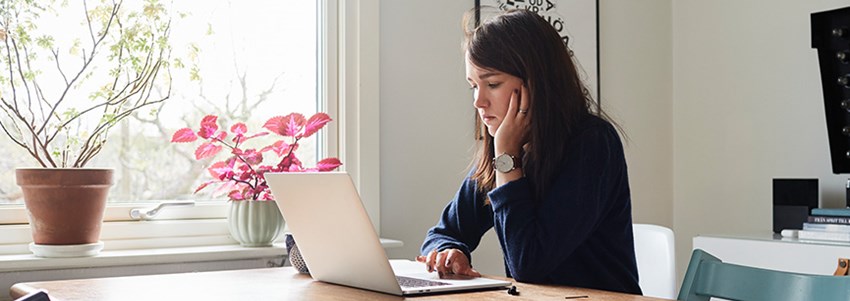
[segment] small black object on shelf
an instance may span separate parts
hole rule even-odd
[[[792,179],[774,178],[772,194],[773,196],[773,231],[778,234],[785,229],[802,229],[803,223],[807,221],[809,215],[812,209],[818,207],[819,199],[819,188],[818,179]]]

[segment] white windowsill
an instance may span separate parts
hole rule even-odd
[[[286,255],[285,245],[280,242],[271,247],[257,248],[249,248],[235,245],[206,246],[171,248],[156,248],[146,249],[102,251],[99,255],[92,257],[66,258],[40,258],[31,254],[9,255],[0,255],[0,273],[23,271],[48,270],[119,266],[197,262],[282,257]],[[396,240],[382,238],[381,243],[384,248],[395,248],[403,246],[403,242]]]

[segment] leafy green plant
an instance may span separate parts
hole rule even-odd
[[[122,1],[102,0],[90,7],[89,1],[66,1],[58,4],[53,1],[17,0],[0,0],[0,102],[0,128],[13,143],[23,148],[43,167],[83,167],[102,150],[111,129],[125,118],[152,105],[164,102],[171,94],[170,55],[169,37],[171,18],[167,7],[156,0],[146,0],[137,7],[130,7]],[[77,5],[83,32],[79,38],[67,39],[69,29],[61,26],[52,32],[41,28],[44,15],[60,15],[53,7]]]

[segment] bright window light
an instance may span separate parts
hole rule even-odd
[[[110,130],[105,148],[86,166],[114,168],[116,183],[110,193],[110,203],[135,202],[159,202],[163,200],[189,199],[202,201],[227,199],[225,195],[215,196],[213,186],[193,195],[198,185],[210,179],[206,167],[227,157],[228,153],[223,150],[216,158],[200,161],[194,159],[194,150],[200,143],[176,144],[170,142],[171,136],[178,128],[189,127],[197,130],[201,119],[208,114],[218,115],[220,127],[228,127],[237,122],[246,122],[250,133],[261,132],[263,123],[270,117],[298,112],[308,117],[319,110],[319,73],[318,4],[313,1],[292,1],[262,0],[242,1],[207,0],[203,1],[159,1],[172,15],[170,39],[171,50],[171,92],[168,100],[138,112]],[[68,70],[79,67],[80,61],[71,52],[82,51],[91,44],[81,1],[45,1],[46,11],[36,19],[39,35],[47,34],[55,37],[53,43],[59,47],[59,64]],[[19,187],[14,183],[15,168],[38,166],[37,162],[23,149],[12,142],[0,131],[0,199],[0,205],[14,205],[23,203]],[[305,166],[314,166],[322,139],[314,136],[301,142],[298,153]],[[43,52],[32,64],[45,75],[56,73],[57,61],[48,59],[50,52]],[[63,84],[61,75],[46,76],[41,84],[48,95],[55,95]],[[109,78],[107,68],[94,69],[85,85],[100,85]],[[248,142],[248,147],[261,148],[277,140],[280,136],[268,135]],[[78,94],[68,98],[68,107],[83,107],[90,100],[88,95]],[[136,10],[154,0],[126,0],[122,5],[125,9]],[[155,97],[165,95],[169,87],[161,81],[152,91]],[[0,84],[0,95],[8,96],[10,86],[7,80]],[[5,63],[0,67],[0,74],[9,74],[9,65]],[[95,0],[89,0],[89,10],[100,2]],[[6,52],[0,44],[0,51]]]

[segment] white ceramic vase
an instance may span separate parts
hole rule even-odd
[[[256,201],[244,200],[240,201],[233,200],[229,201],[228,223],[231,236],[244,247],[266,247],[271,246],[273,242],[278,236],[284,227],[284,221],[275,201]]]

